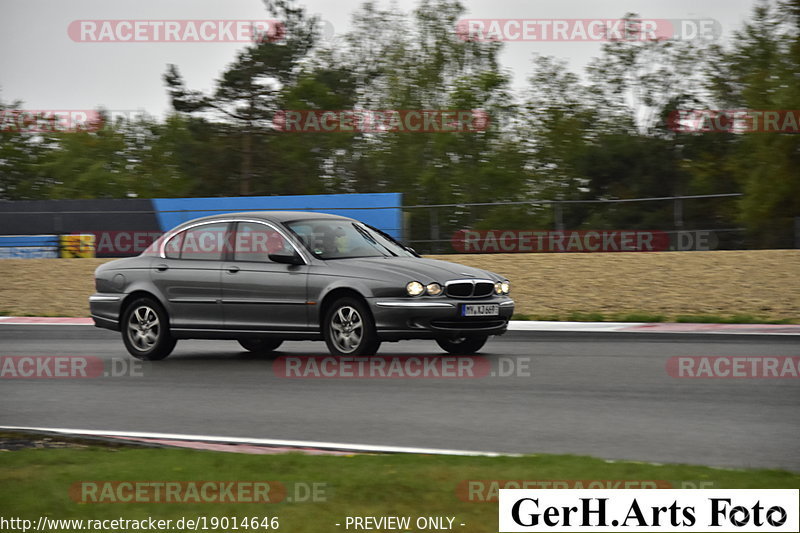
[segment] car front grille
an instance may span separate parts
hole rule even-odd
[[[494,290],[494,282],[487,280],[459,280],[447,282],[445,286],[445,294],[450,297],[457,298],[480,298],[492,295]]]
[[[481,297],[490,296],[494,290],[494,283],[490,282],[479,282],[481,281],[475,283],[474,291],[473,296],[477,297]]]
[[[446,290],[446,294],[451,297],[461,298],[468,297],[472,296],[473,284],[469,282],[459,282],[457,283],[452,283],[447,285]]]

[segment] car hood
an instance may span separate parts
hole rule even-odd
[[[98,266],[95,272],[99,273],[107,271],[134,269],[149,268],[149,267],[154,258],[152,256],[144,255],[140,255],[138,256],[116,259],[102,264]]]
[[[398,280],[405,282],[415,280],[425,283],[436,282],[443,283],[449,280],[477,278],[498,281],[505,279],[501,276],[491,272],[471,267],[445,261],[410,257],[369,257],[363,258],[344,259],[329,261],[329,265],[333,267],[345,267],[352,275],[369,277],[373,279]]]

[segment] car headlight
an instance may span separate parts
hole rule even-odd
[[[407,283],[406,290],[409,296],[418,296],[424,293],[425,288],[421,282],[415,281]]]
[[[426,288],[427,293],[432,296],[436,296],[440,295],[443,291],[442,286],[438,283],[434,282],[427,285]]]
[[[507,281],[501,282],[501,288],[502,294],[509,294],[510,290],[510,283]]]
[[[502,285],[500,282],[496,282],[494,285],[494,290],[495,294],[500,295],[502,294]]]

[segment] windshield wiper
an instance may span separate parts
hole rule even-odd
[[[391,254],[391,256],[397,257],[397,254],[384,245],[379,242],[363,228],[356,224],[353,224],[353,227],[367,240],[375,247],[379,246]]]
[[[410,253],[416,257],[421,257],[414,250],[404,245],[396,240],[390,235],[380,230],[369,225],[365,225],[371,230],[374,231],[382,236],[390,242],[396,245],[400,248]]]

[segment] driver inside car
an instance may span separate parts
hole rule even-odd
[[[314,234],[317,238],[317,245],[314,249],[315,255],[329,257],[335,257],[347,251],[347,237],[345,231],[340,227],[332,227],[328,225],[319,225],[314,227]]]

